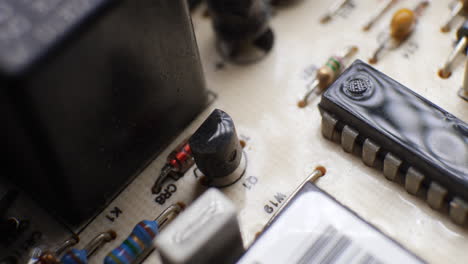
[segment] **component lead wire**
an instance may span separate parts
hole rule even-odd
[[[322,24],[327,23],[338,13],[338,11],[346,5],[350,3],[351,0],[338,0],[338,1],[333,4],[333,5],[327,12],[320,20],[320,21]]]
[[[181,204],[177,203],[170,206],[163,211],[155,220],[158,224],[159,225],[159,229],[162,229],[176,217],[181,213],[184,208],[185,207]]]
[[[367,23],[365,23],[363,27],[363,31],[369,31],[378,20],[387,12],[391,9],[391,7],[395,5],[398,1],[399,0],[388,0],[380,10],[379,10],[369,19]]]
[[[79,242],[79,237],[75,235],[74,235],[68,239],[61,244],[54,252],[56,256],[58,256],[60,255],[68,249],[72,247],[73,246],[77,245]]]
[[[87,252],[87,256],[89,257],[94,254],[97,250],[105,244],[115,239],[117,235],[114,231],[110,230],[111,231],[104,232],[99,234],[92,240],[82,249]]]
[[[271,218],[265,226],[265,228],[269,226],[273,221],[285,207],[285,206],[289,204],[290,202],[297,194],[305,184],[310,183],[315,184],[320,178],[326,174],[326,170],[323,166],[319,166],[310,174],[307,177],[294,192],[290,195],[286,201],[276,212]]]
[[[467,101],[468,101],[468,59],[466,59],[465,68],[464,78],[463,85],[459,92],[459,96],[463,99]]]
[[[445,33],[450,31],[451,29],[452,24],[457,16],[461,13],[464,8],[464,3],[461,1],[457,1],[456,5],[453,8],[450,13],[450,16],[441,28],[441,31]]]
[[[446,78],[450,77],[452,69],[453,64],[458,55],[462,53],[467,47],[468,42],[468,38],[467,37],[463,37],[457,44],[450,54],[446,61],[439,71],[439,73],[440,77],[445,78]]]

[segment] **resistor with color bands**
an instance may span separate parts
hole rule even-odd
[[[91,241],[82,249],[78,249],[74,248],[68,251],[61,259],[61,263],[66,264],[87,264],[90,256],[106,243],[107,243],[115,239],[117,235],[114,231],[111,230],[100,234]]]
[[[129,264],[136,260],[139,255],[148,248],[152,246],[152,243],[155,237],[159,230],[159,226],[157,221],[144,220],[137,224],[137,225],[127,239],[118,247],[110,252],[106,257],[104,261],[105,264]]]
[[[160,230],[167,224],[173,220],[183,209],[185,205],[177,203],[169,207],[153,221],[149,220],[144,220],[138,223],[127,238],[121,245],[110,252],[104,259],[104,264],[129,264],[133,263],[138,259],[143,256],[145,252],[149,252],[149,249],[153,248],[153,243],[154,239]]]
[[[318,95],[329,87],[337,78],[343,70],[345,62],[349,60],[359,49],[355,46],[351,46],[347,48],[342,56],[331,56],[323,66],[319,68],[316,74],[315,79],[311,84],[313,88],[309,89],[302,99],[297,103],[300,108],[306,107],[309,101],[313,95],[317,96]]]

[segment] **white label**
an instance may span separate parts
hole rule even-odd
[[[386,263],[424,263],[402,248],[398,244],[370,226],[355,215],[341,206],[324,194],[316,191],[309,191],[300,194],[293,202],[279,217],[275,223],[263,234],[238,263],[249,264],[295,263],[299,264],[312,263],[357,263],[361,264]]]

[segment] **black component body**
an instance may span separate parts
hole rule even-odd
[[[351,65],[325,92],[319,105],[321,112],[327,112],[337,119],[359,131],[359,137],[357,141],[361,143],[367,137],[382,147],[379,157],[383,157],[388,152],[396,154],[403,162],[400,173],[404,174],[411,165],[427,177],[423,185],[427,186],[432,181],[436,181],[449,191],[449,198],[456,195],[468,201],[468,125],[454,116],[382,73],[363,62],[358,60]]]
[[[56,0],[52,1],[26,0],[6,0],[1,3],[5,14],[0,21],[0,90],[2,167],[10,170],[1,177],[7,177],[25,190],[43,206],[70,226],[78,227],[97,213],[159,153],[204,107],[206,103],[205,85],[186,0]]]
[[[240,164],[242,156],[242,149],[237,134],[234,123],[230,116],[222,110],[216,109],[210,115],[192,136],[189,140],[189,144],[192,150],[193,157],[198,168],[203,174],[209,178],[221,178],[233,173]]]
[[[255,39],[262,34],[268,29],[269,25],[268,23],[270,14],[268,3],[263,0],[208,0],[208,5],[210,9],[213,20],[215,31],[222,40],[229,42],[235,42]]]
[[[213,22],[213,26],[218,39],[218,48],[224,56],[233,61],[239,63],[247,63],[255,61],[263,57],[273,48],[274,40],[274,35],[269,25],[271,10],[269,2],[265,0],[207,0],[208,5]]]

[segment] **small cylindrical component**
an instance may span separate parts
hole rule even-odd
[[[463,24],[457,31],[457,42],[454,49],[452,50],[443,66],[439,69],[438,74],[440,77],[445,79],[450,77],[451,76],[453,64],[456,59],[461,53],[466,53],[467,51],[468,39],[468,20],[463,23]]]
[[[237,215],[237,211],[235,205],[217,189],[210,188],[198,198],[176,219],[160,234],[156,240],[156,247],[160,253],[164,264],[219,263],[228,264],[235,263],[242,254],[244,250]]]
[[[194,163],[190,163],[189,160],[192,159],[192,154],[190,145],[186,143],[180,149],[180,151],[176,152],[172,155],[169,156],[172,158],[169,158],[168,163],[172,167],[173,171],[178,172],[185,170],[187,167],[192,165]]]
[[[67,252],[61,259],[61,263],[66,264],[87,264],[90,256],[106,243],[107,243],[115,239],[117,235],[113,230],[101,233],[92,240],[82,249],[72,249]]]
[[[441,31],[445,33],[450,31],[451,29],[452,24],[457,16],[458,16],[463,13],[468,13],[468,0],[458,0],[455,5],[452,9],[450,13],[449,17],[442,27],[441,26]]]
[[[411,10],[406,8],[404,8],[397,11],[392,18],[390,26],[390,34],[391,38],[395,40],[400,42],[406,39],[413,31],[414,27],[416,23],[416,17],[415,13]]]
[[[134,262],[139,255],[143,253],[146,249],[152,246],[152,242],[159,230],[159,227],[157,221],[143,220],[136,225],[129,236],[121,245],[110,252],[106,257],[104,261],[105,264],[123,264],[121,263],[129,264]]]
[[[274,36],[269,24],[271,12],[268,1],[262,0],[208,0],[207,3],[212,17],[214,30],[217,36],[217,47],[223,57],[235,63],[243,64],[254,62],[266,56],[273,47],[274,41]]]
[[[429,0],[422,0],[413,10],[405,8],[400,9],[395,12],[390,23],[390,27],[388,36],[382,41],[369,60],[369,63],[374,64],[378,62],[379,56],[382,51],[390,44],[397,46],[401,45],[413,32],[416,25],[417,19],[421,14],[424,9],[429,5]]]
[[[318,95],[328,88],[337,78],[343,70],[347,61],[351,58],[357,53],[358,49],[356,46],[350,46],[345,50],[344,54],[337,56],[331,56],[325,64],[317,71],[316,76],[311,88],[298,103],[298,107],[302,108],[306,107],[311,98],[312,95]]]
[[[186,141],[181,144],[177,146],[175,150],[171,152],[167,159],[166,165],[162,168],[160,173],[151,190],[153,194],[157,194],[162,190],[162,186],[166,179],[172,175],[179,175],[176,177],[171,177],[175,180],[181,177],[194,163],[190,145]]]
[[[118,247],[113,250],[105,257],[104,262],[106,264],[130,264],[135,263],[135,261],[143,256],[149,249],[153,248],[153,240],[162,228],[173,220],[183,209],[183,205],[179,204],[176,204],[169,207],[159,216],[153,221],[149,220],[144,220],[137,224],[124,242]]]
[[[328,59],[327,63],[318,70],[316,77],[319,82],[318,87],[322,90],[326,89],[337,77],[341,72],[343,67],[342,58],[337,56],[333,56]]]
[[[196,164],[198,168],[206,177],[210,185],[221,187],[230,183],[237,181],[241,175],[233,175],[234,171],[239,167],[243,156],[241,144],[238,138],[234,123],[231,117],[222,110],[216,109],[210,115],[192,136],[189,141]]]

